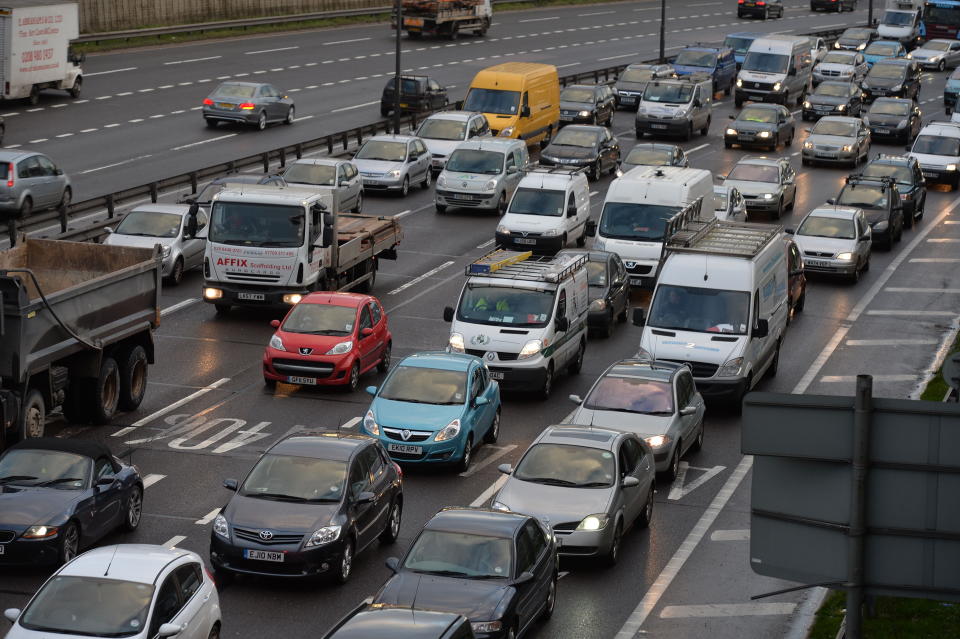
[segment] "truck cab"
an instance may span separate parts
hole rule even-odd
[[[889,0],[884,14],[877,28],[879,38],[885,40],[895,40],[910,48],[920,42],[924,36],[922,24],[924,4],[922,0]]]

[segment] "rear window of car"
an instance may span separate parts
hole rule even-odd
[[[244,98],[251,98],[255,95],[256,87],[252,86],[232,84],[225,84],[218,87],[215,95],[223,97]]]
[[[9,175],[9,171],[10,163],[4,162],[0,164],[0,180],[4,180],[8,179]]]

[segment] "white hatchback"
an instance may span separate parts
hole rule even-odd
[[[45,582],[23,610],[7,609],[3,614],[14,624],[5,639],[37,639],[51,637],[123,637],[127,639],[143,639],[175,636],[179,639],[218,639],[221,627],[221,614],[217,590],[199,555],[189,551],[152,545],[123,544],[94,549],[82,554],[63,566]]]

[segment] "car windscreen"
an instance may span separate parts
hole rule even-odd
[[[504,153],[499,152],[469,149],[456,149],[450,156],[445,166],[447,171],[493,175],[497,175],[503,170]]]
[[[817,135],[822,135],[846,137],[856,137],[856,127],[854,123],[834,120],[820,119],[812,130],[812,134]]]
[[[861,28],[848,28],[840,36],[841,39],[849,39],[862,40],[870,38],[873,30]]]
[[[723,290],[674,285],[661,285],[657,287],[651,307],[647,324],[652,327],[665,329],[745,335],[748,329],[750,294],[744,291]]]
[[[88,457],[66,452],[43,450],[20,449],[10,451],[0,459],[0,485],[43,486],[69,490],[78,490],[84,488],[89,482],[93,461]]]
[[[512,560],[512,539],[476,534],[428,529],[423,531],[414,543],[404,560],[404,568],[420,573],[466,578],[507,578],[511,576]]]
[[[336,184],[336,167],[331,165],[326,165],[302,163],[294,163],[287,168],[283,175],[284,180],[288,183],[333,186]]]
[[[863,169],[862,174],[865,177],[893,177],[899,184],[912,185],[914,181],[914,174],[910,167],[902,165],[875,163],[871,163]]]
[[[912,153],[919,154],[940,155],[954,157],[960,156],[960,140],[954,138],[950,138],[933,135],[925,134],[917,137],[911,150]]]
[[[606,202],[602,208],[599,230],[601,236],[606,238],[643,241],[662,241],[666,230],[666,223],[681,210],[677,206],[655,205],[640,203]]]
[[[355,159],[361,159],[381,161],[402,162],[406,161],[407,151],[407,143],[400,141],[368,140],[361,147],[355,155]]]
[[[888,190],[875,185],[847,185],[842,190],[837,200],[838,205],[860,208],[881,209],[887,208],[888,204]]]
[[[513,327],[544,327],[552,315],[555,297],[555,290],[542,290],[511,288],[467,283],[460,300],[457,316],[458,320],[469,323]]]
[[[753,164],[745,164],[741,163],[734,166],[728,175],[726,180],[734,180],[773,183],[779,183],[779,168],[776,166]]]
[[[884,43],[874,42],[867,47],[864,51],[865,56],[866,55],[893,56],[897,54],[899,48],[895,45]]]
[[[850,85],[839,83],[825,83],[820,84],[813,94],[817,96],[838,97],[849,97],[851,93]]]
[[[647,84],[642,99],[648,102],[666,103],[685,104],[691,100],[693,92],[693,86],[689,84],[669,83],[664,83],[655,82]]]
[[[154,591],[154,585],[100,577],[58,575],[51,578],[41,589],[20,617],[19,624],[31,631],[96,637],[123,637],[144,633]]]
[[[866,79],[889,79],[898,80],[906,77],[906,69],[898,65],[880,64],[879,63],[874,65],[868,74]]]
[[[418,404],[443,405],[457,405],[464,404],[466,395],[467,371],[437,369],[417,366],[402,365],[395,368],[379,390],[378,398]]]
[[[516,190],[510,204],[509,213],[518,214],[559,217],[564,214],[565,192],[560,190],[549,190],[523,187]]]
[[[690,50],[684,50],[679,53],[674,61],[674,65],[679,66],[684,66],[712,68],[716,67],[717,57],[716,53]]]
[[[341,500],[346,479],[347,465],[345,461],[279,454],[266,454],[259,459],[238,490],[238,495],[274,501],[305,502],[335,502]]]
[[[742,70],[766,73],[785,73],[789,65],[790,57],[785,55],[754,51],[747,53],[742,66]]]
[[[114,232],[119,235],[138,236],[162,238],[175,238],[179,233],[182,218],[180,214],[152,212],[135,210],[125,216]]]
[[[611,373],[600,378],[583,402],[584,409],[660,415],[671,415],[674,411],[674,405],[672,387],[669,381],[643,379],[631,376],[619,376]]]
[[[465,139],[467,127],[465,121],[452,120],[435,118],[430,118],[423,122],[417,132],[417,136],[422,138],[440,140],[457,141]]]
[[[928,42],[924,44],[921,48],[925,50],[936,51],[941,52],[948,51],[951,45],[951,43],[947,41],[942,41],[934,40]]]
[[[825,217],[810,215],[801,224],[796,233],[797,235],[815,237],[820,237],[840,239],[856,239],[855,225],[852,219],[844,219],[832,217]]]
[[[588,277],[588,286],[594,286],[605,287],[607,284],[607,267],[605,261],[587,261],[586,266]]]
[[[520,92],[494,89],[472,88],[468,91],[462,110],[499,114],[512,115],[517,114],[520,97]]]
[[[742,110],[736,120],[741,121],[759,123],[773,123],[777,122],[778,112],[773,109],[758,107],[751,107],[747,106]]]
[[[726,212],[728,208],[728,200],[729,198],[726,192],[721,193],[716,191],[714,194],[714,207],[715,211],[721,211]]]
[[[561,146],[585,148],[594,148],[598,142],[599,134],[593,130],[588,130],[568,128],[564,128],[558,132],[550,146]]]
[[[729,47],[736,53],[746,53],[755,38],[739,37],[727,37],[724,41],[724,46]]]
[[[291,310],[283,322],[281,329],[286,332],[319,335],[344,336],[352,334],[357,315],[357,309],[353,307],[308,303],[298,303]]]
[[[653,70],[641,68],[628,68],[623,71],[618,80],[624,82],[646,82],[652,79],[654,74]]]
[[[223,84],[214,91],[214,98],[224,98],[245,99],[254,97],[256,90],[255,86],[232,84]]]
[[[821,62],[824,63],[846,65],[854,66],[855,55],[841,52],[829,52],[822,58]]]
[[[907,101],[880,100],[876,100],[871,106],[868,111],[868,115],[890,115],[905,116],[909,115],[912,108],[912,103]]]
[[[560,100],[563,102],[586,103],[593,103],[595,98],[594,90],[581,88],[565,88],[560,95]]]
[[[302,246],[304,239],[303,235],[304,213],[302,207],[294,206],[216,201],[212,208],[210,229],[208,238],[209,242],[242,246],[289,248]]]
[[[652,148],[641,148],[633,148],[623,161],[625,164],[649,166],[670,166],[673,162],[673,154],[671,150]]]
[[[525,453],[512,475],[517,480],[543,484],[579,488],[599,488],[612,486],[616,471],[614,454],[606,449],[582,446],[547,443],[541,443],[533,446]]]
[[[913,13],[896,11],[887,11],[884,16],[883,23],[884,25],[893,26],[897,26],[912,25],[914,20],[915,15]]]

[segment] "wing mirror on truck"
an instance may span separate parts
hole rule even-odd
[[[596,221],[591,220],[586,223],[586,227],[585,232],[587,237],[595,237],[597,232],[597,225]]]
[[[767,336],[769,332],[768,320],[764,319],[758,319],[756,325],[753,330],[752,336],[756,338],[763,338]]]
[[[634,308],[633,313],[632,322],[635,326],[642,327],[645,325],[645,309],[641,308]]]
[[[520,112],[520,116],[526,118],[530,117],[531,113],[530,107],[528,106],[522,106]]]
[[[198,231],[198,218],[199,204],[195,201],[190,204],[185,223],[184,234],[187,239],[191,239],[195,237]]]
[[[568,317],[557,317],[555,320],[555,329],[560,332],[566,332],[570,327],[570,323]]]
[[[454,317],[454,311],[453,307],[447,306],[443,310],[443,320],[446,322],[452,322]]]

